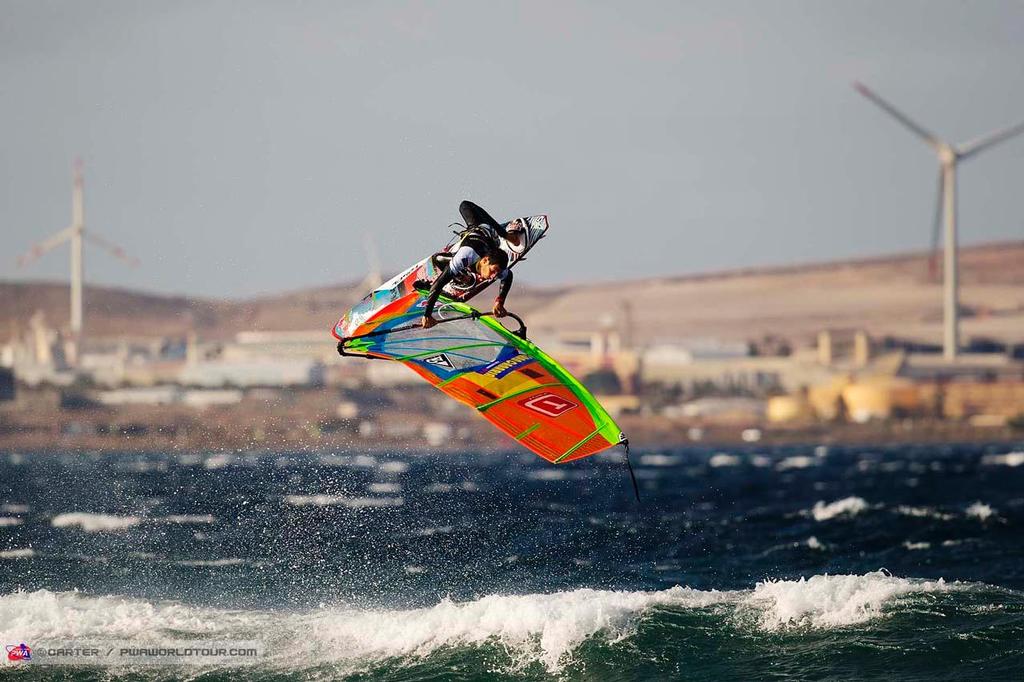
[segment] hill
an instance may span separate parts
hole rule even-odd
[[[800,341],[809,340],[823,327],[863,328],[876,335],[892,334],[937,343],[941,338],[941,283],[930,279],[925,252],[848,261],[541,288],[517,285],[507,307],[527,315],[532,333],[590,332],[610,324],[620,324],[628,314],[636,342],[663,338],[709,338],[743,340],[774,334]],[[91,337],[182,335],[193,327],[203,338],[225,338],[244,330],[328,330],[340,314],[364,293],[348,283],[242,300],[227,300],[163,295],[102,287],[85,287],[85,333]],[[961,250],[961,298],[964,309],[963,331],[965,338],[984,336],[1007,341],[1024,341],[1024,241],[967,247]],[[67,284],[52,283],[0,282],[0,339],[25,326],[36,311],[41,311],[50,325],[66,325],[69,310]],[[481,299],[489,306],[490,296],[485,293]]]

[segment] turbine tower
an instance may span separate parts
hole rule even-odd
[[[955,361],[959,348],[959,300],[957,234],[956,176],[958,162],[972,157],[983,151],[1024,131],[1024,122],[982,136],[961,145],[955,145],[948,143],[922,127],[861,83],[855,81],[854,88],[894,118],[929,145],[936,152],[940,166],[933,238],[933,249],[937,247],[940,220],[944,218],[944,315],[943,352],[946,361]]]
[[[17,259],[18,267],[25,267],[49,251],[68,241],[70,242],[70,327],[73,340],[77,345],[81,337],[83,314],[82,300],[83,286],[83,239],[87,239],[133,267],[138,264],[138,260],[129,256],[118,246],[84,229],[83,177],[81,160],[76,160],[73,169],[72,218],[70,226],[47,239],[34,245],[29,252]]]

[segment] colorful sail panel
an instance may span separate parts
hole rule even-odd
[[[468,405],[510,437],[548,461],[559,464],[591,455],[624,442],[624,437],[608,413],[579,381],[531,342],[505,329],[498,321],[462,303],[446,300],[435,309],[435,318],[442,320],[430,330],[420,327],[425,297],[416,291],[385,306],[359,326],[360,337],[342,340],[339,349],[345,353],[401,362],[446,394]]]

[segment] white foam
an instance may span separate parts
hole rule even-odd
[[[472,602],[457,603],[447,599],[433,607],[408,611],[328,611],[319,617],[315,629],[331,648],[347,657],[378,659],[399,656],[425,656],[442,647],[481,645],[495,640],[523,661],[540,661],[550,672],[558,672],[570,659],[571,653],[581,642],[601,631],[621,635],[643,610],[656,605],[699,607],[721,602],[725,594],[677,587],[661,592],[617,592],[583,589],[566,592],[513,596],[492,595]]]
[[[926,550],[931,547],[931,543],[924,541],[918,542],[904,541],[903,546],[906,549],[911,551],[922,550]]]
[[[125,555],[132,558],[147,560],[158,560],[158,555],[154,553],[150,552],[129,552]]]
[[[122,516],[77,512],[58,514],[50,523],[55,527],[78,527],[87,532],[109,532],[123,530],[144,523],[162,523],[183,525],[212,524],[216,522],[216,518],[211,515],[170,515],[163,517],[157,517],[145,518],[133,516]],[[4,525],[1,518],[0,525]]]
[[[284,502],[289,505],[299,507],[310,506],[323,507],[341,505],[345,499],[343,496],[320,494],[314,495],[288,495],[283,498]]]
[[[447,599],[432,607],[412,610],[361,610],[333,607],[292,614],[261,611],[230,611],[114,597],[88,597],[77,593],[23,592],[0,596],[0,641],[33,641],[77,638],[141,640],[153,641],[154,633],[175,632],[177,637],[215,635],[231,639],[233,633],[261,632],[274,633],[270,644],[283,660],[303,660],[309,663],[362,662],[401,656],[423,657],[443,647],[498,643],[523,662],[538,661],[556,672],[570,659],[572,650],[593,634],[606,630],[615,635],[623,635],[632,621],[645,609],[657,605],[699,608],[729,599],[729,593],[705,592],[677,587],[661,592],[613,592],[584,589],[567,592],[514,596],[495,595],[460,604]]]
[[[417,537],[431,537],[440,534],[447,534],[453,532],[454,528],[453,526],[445,526],[441,527],[432,527],[417,529],[410,532],[410,535]]]
[[[764,551],[760,556],[766,556],[778,551],[806,548],[818,551],[826,550],[828,546],[823,543],[815,536],[811,536],[803,541],[795,541],[783,544],[775,545]]]
[[[794,626],[820,628],[843,627],[884,615],[884,608],[901,595],[950,589],[944,582],[909,581],[880,572],[863,575],[814,576],[808,579],[760,582],[753,590],[730,592],[702,591],[679,587],[657,592],[627,592],[584,589],[548,594],[493,595],[462,603],[446,599],[431,607],[407,610],[366,610],[333,606],[304,612],[234,611],[115,597],[89,597],[78,593],[22,592],[0,596],[0,641],[32,641],[68,639],[153,641],[154,633],[174,632],[177,639],[208,636],[242,639],[250,632],[264,632],[271,656],[282,663],[299,660],[311,665],[351,662],[354,666],[394,657],[425,657],[436,651],[461,646],[498,645],[511,655],[515,667],[536,661],[555,673],[571,662],[574,650],[587,639],[599,634],[613,642],[630,637],[637,618],[650,608],[694,609],[728,608],[758,629],[774,630]],[[411,563],[407,570],[414,575],[421,567]]]
[[[232,455],[226,454],[216,454],[208,457],[204,460],[203,465],[207,470],[214,470],[226,467],[234,463],[235,459]]]
[[[400,493],[403,489],[403,485],[396,483],[386,483],[376,482],[368,485],[367,490],[372,493],[383,494],[392,493]]]
[[[1009,453],[997,455],[987,455],[983,456],[981,461],[983,465],[995,466],[999,465],[1013,467],[1024,465],[1024,452],[1013,451]]]
[[[240,565],[246,563],[245,559],[237,558],[223,558],[225,559],[207,560],[181,560],[173,563],[181,566],[198,567],[216,567]]]
[[[0,527],[11,527],[20,525],[24,522],[22,519],[15,517],[0,517]]]
[[[170,515],[154,519],[157,521],[167,523],[185,525],[212,524],[216,522],[216,518],[211,515]]]
[[[868,505],[864,499],[856,496],[852,496],[827,504],[822,501],[817,501],[810,513],[816,521],[822,522],[840,516],[853,516],[867,509]]]
[[[115,464],[116,468],[135,473],[147,473],[157,471],[166,471],[168,468],[168,463],[164,461],[153,461],[137,460],[135,461],[130,461],[118,464]]]
[[[820,461],[818,458],[809,456],[792,456],[784,458],[776,466],[776,471],[782,471],[790,469],[803,469],[819,465]]]
[[[386,461],[379,468],[381,472],[396,474],[401,474],[406,472],[411,467],[408,463],[401,461]]]
[[[0,551],[0,559],[11,559],[30,558],[35,556],[35,551],[30,548],[7,550]]]
[[[341,504],[346,507],[359,509],[366,508],[401,507],[404,503],[404,497],[356,497],[343,499]]]
[[[123,516],[78,512],[60,514],[51,520],[51,525],[58,528],[79,527],[86,532],[111,532],[124,530],[141,523],[143,519],[133,516]]]
[[[447,483],[443,482],[437,482],[430,484],[423,488],[423,491],[427,493],[449,493],[457,490],[461,490],[465,492],[475,492],[479,491],[479,486],[471,481],[465,481],[458,484]]]
[[[808,548],[817,550],[821,550],[825,549],[825,545],[818,540],[815,536],[810,536],[805,543]]]
[[[682,460],[678,457],[657,453],[644,454],[640,458],[639,463],[644,466],[659,467],[671,467],[676,465]]]
[[[19,504],[7,503],[0,506],[0,512],[14,514],[22,514],[30,511],[30,506],[26,504]]]
[[[342,506],[350,508],[398,507],[404,504],[404,497],[351,497],[320,494],[316,495],[288,495],[284,497],[284,503],[297,507],[312,506],[323,507],[332,506]]]
[[[978,501],[965,508],[965,514],[969,517],[978,519],[981,521],[985,521],[996,515],[996,510],[989,505],[982,502]]]
[[[553,481],[566,479],[568,475],[565,469],[543,468],[528,473],[527,477],[533,480],[544,481]]]
[[[145,639],[147,635],[166,630],[175,630],[199,635],[227,630],[240,621],[227,612],[189,607],[171,603],[166,604],[116,597],[89,597],[76,592],[57,593],[41,590],[34,592],[18,592],[0,596],[0,641],[37,641],[47,639],[103,638],[112,639]]]
[[[929,507],[914,507],[902,505],[896,508],[897,513],[907,516],[923,518],[933,518],[939,520],[950,520],[956,518],[951,514],[943,513]]]
[[[0,599],[0,637],[57,638],[63,635],[143,638],[155,631],[175,630],[191,633],[237,628],[250,630],[270,628],[291,641],[286,648],[290,656],[311,649],[332,660],[379,659],[397,656],[425,656],[442,647],[461,645],[481,645],[494,639],[530,660],[538,660],[556,672],[573,649],[588,637],[604,629],[621,635],[628,624],[646,608],[659,605],[700,608],[730,599],[729,593],[705,592],[677,587],[661,592],[610,592],[585,589],[544,595],[490,596],[471,602],[457,603],[447,600],[428,608],[403,611],[364,611],[334,607],[290,616],[265,612],[237,613],[108,597],[93,598],[71,593],[17,593]]]
[[[796,581],[770,581],[758,583],[753,593],[743,601],[747,605],[760,609],[758,620],[763,629],[774,630],[791,626],[822,628],[842,627],[864,622],[883,615],[883,606],[895,599],[909,593],[943,591],[949,587],[941,579],[935,582],[911,581],[879,571],[862,575],[818,575]]]
[[[727,454],[728,453],[715,453],[708,461],[709,466],[713,468],[726,467],[732,467],[739,466],[742,460],[739,456]]]

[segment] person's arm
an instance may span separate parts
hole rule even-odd
[[[432,317],[434,307],[438,298],[446,285],[452,281],[453,277],[450,264],[435,281],[431,287],[424,309],[424,326],[428,328],[434,324],[427,324],[427,319],[436,324]]]
[[[497,298],[495,300],[493,310],[493,314],[499,317],[503,317],[507,312],[504,307],[505,300],[513,282],[513,274],[510,269],[506,269],[502,278]]]
[[[510,269],[506,268],[503,272],[505,276],[501,278],[501,282],[498,293],[497,300],[503,303],[505,300],[513,282],[513,274]]]
[[[424,319],[431,318],[434,306],[444,287],[456,277],[461,275],[471,269],[477,257],[475,251],[469,246],[457,249],[440,275],[432,286],[425,306]]]

